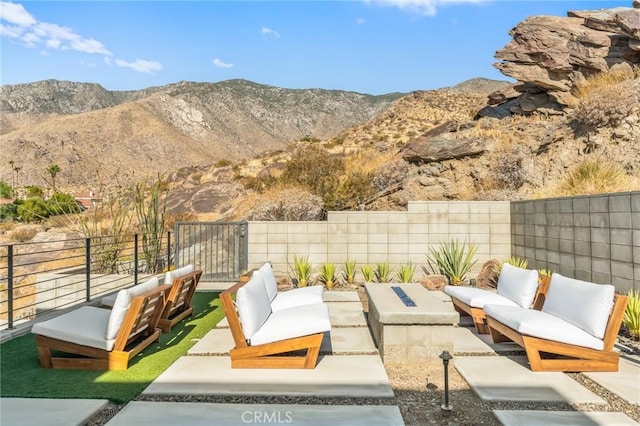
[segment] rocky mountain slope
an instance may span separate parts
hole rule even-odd
[[[385,110],[400,94],[373,96],[350,92],[315,89],[293,90],[261,85],[242,80],[233,80],[217,83],[182,82],[166,86],[128,92],[110,92],[96,84],[77,83],[49,80],[35,83],[0,87],[0,105],[2,113],[0,144],[4,164],[0,169],[0,180],[12,182],[12,170],[6,163],[12,159],[20,169],[18,176],[19,185],[43,185],[46,166],[53,164],[60,165],[59,184],[73,188],[95,188],[107,182],[131,183],[155,172],[173,172],[181,167],[212,164],[222,160],[235,161],[249,158],[269,150],[281,149],[291,142],[303,138],[328,138]]]

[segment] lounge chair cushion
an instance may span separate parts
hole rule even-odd
[[[542,311],[565,320],[598,338],[603,339],[609,316],[613,308],[615,289],[613,285],[596,284],[566,277],[554,272],[551,279],[550,285]]]
[[[183,267],[176,269],[172,271],[167,271],[164,280],[164,284],[172,284],[174,280],[190,273],[194,272],[194,265],[190,264]]]
[[[104,306],[113,307],[115,303],[118,293],[113,293],[112,295],[106,296],[102,298],[100,303]],[[151,283],[146,287],[140,287],[140,289],[145,289],[141,291],[134,295],[138,295],[150,290],[154,287]],[[126,290],[132,290],[142,285],[148,283],[147,282],[130,287]],[[156,278],[155,286],[159,286],[159,282]],[[138,290],[134,290],[134,294],[135,292]],[[130,296],[133,297],[135,296]]]
[[[123,289],[118,292],[114,303],[110,313],[106,327],[104,332],[103,330],[104,337],[108,340],[115,339],[124,319],[133,298],[153,289],[159,286],[159,281],[157,277],[153,277],[143,283],[134,286],[128,289]]]
[[[322,303],[291,308],[272,313],[260,328],[250,339],[250,345],[257,345],[329,331],[331,327],[327,305]]]
[[[67,313],[56,317],[49,320],[37,323],[32,328],[32,333],[81,345],[111,351],[115,343],[115,338],[106,340],[104,330],[106,329],[111,311],[96,307],[88,306],[84,306]]]
[[[600,350],[604,349],[604,344],[602,340],[597,338],[578,327],[558,317],[545,312],[519,307],[515,307],[495,305],[485,305],[484,310],[486,315],[496,320],[521,334],[553,341]],[[571,299],[567,299],[568,303],[572,303]]]
[[[508,263],[504,263],[501,269],[497,285],[497,293],[500,295],[512,300],[520,306],[526,308],[531,308],[538,288],[538,271],[519,268]]]
[[[268,296],[270,301],[273,301],[276,297],[278,293],[277,283],[275,279],[274,273],[272,267],[270,263],[267,262],[259,268],[257,272],[261,274],[264,281]]]
[[[278,311],[289,308],[313,304],[319,304],[323,303],[323,287],[319,285],[315,286],[311,286],[294,289],[278,293],[274,300],[271,303],[272,312]]]
[[[518,304],[510,299],[493,292],[473,287],[453,286],[448,285],[444,287],[444,292],[449,295],[474,308],[482,308],[487,304],[491,304],[511,306],[519,306]]]
[[[249,341],[252,337],[265,322],[272,312],[266,289],[261,274],[254,273],[251,278],[246,284],[239,288],[236,294],[236,305],[245,338]]]

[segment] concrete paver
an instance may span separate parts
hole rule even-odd
[[[620,397],[624,400],[630,403],[640,404],[640,363],[635,363],[621,358],[619,362],[619,372],[595,372],[583,373],[588,377]]]
[[[180,358],[143,391],[143,395],[278,395],[333,397],[368,397],[393,398],[394,394],[382,362],[378,355],[348,355],[344,356],[329,355],[321,356],[315,369],[232,369],[229,356],[187,356]]]
[[[344,327],[342,328],[334,328],[329,332],[325,333],[321,348],[321,353],[326,354],[342,355],[351,354],[376,354],[378,353],[368,328],[366,327]],[[202,339],[189,349],[188,355],[195,355],[199,356],[204,355],[228,355],[230,349],[234,347],[234,343],[230,330],[222,328],[223,329],[214,329],[207,333]]]
[[[78,399],[50,399],[28,398],[0,398],[0,421],[1,425],[22,426],[44,425],[51,426],[67,426],[84,424],[88,418],[108,404],[108,400]]]
[[[454,350],[454,355],[463,353],[484,354],[495,354],[494,350],[482,339],[468,328],[464,327],[456,327],[451,330]]]
[[[360,299],[358,295],[357,291],[329,291],[325,290],[323,293],[323,298],[324,302],[360,302]]]
[[[400,410],[395,406],[357,406],[315,405],[221,404],[213,403],[190,403],[135,401],[129,404],[107,423],[108,426],[128,426],[132,425],[143,426],[174,425],[207,426],[213,425],[242,426],[249,424],[279,424],[321,426],[331,425],[358,426],[389,426],[404,425]]]
[[[508,357],[504,356],[482,357],[459,357],[454,359],[454,364],[456,368],[478,395],[482,399],[486,401],[516,401],[586,403],[605,404],[604,400],[579,384],[564,373],[558,372],[532,372],[526,363],[526,357]]]
[[[328,304],[330,320],[332,327],[367,327],[367,323],[362,304],[359,302],[336,302]]]
[[[493,413],[504,426],[537,426],[541,425],[550,426],[595,426],[597,425],[606,426],[617,425],[615,426],[637,425],[637,423],[623,413],[611,412],[588,412],[566,411],[544,411],[522,410],[494,410]]]

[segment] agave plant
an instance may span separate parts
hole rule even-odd
[[[351,261],[346,261],[342,266],[342,276],[345,281],[349,284],[353,284],[355,280],[356,270],[356,261],[354,260],[349,260]]]
[[[473,259],[478,248],[477,244],[473,243],[467,244],[466,240],[462,243],[455,239],[447,243],[441,243],[438,248],[430,247],[430,252],[427,256],[427,261],[433,273],[438,273],[446,276],[452,285],[459,285],[463,283],[467,274],[476,263],[478,261]]]
[[[494,271],[497,276],[499,276],[503,265],[506,263],[519,268],[526,269],[528,265],[528,260],[525,258],[520,258],[515,256],[511,256],[503,261],[498,265],[494,268]]]
[[[404,283],[408,283],[412,282],[415,272],[416,267],[410,262],[405,265],[401,265],[398,270],[396,275],[399,282]]]
[[[364,278],[365,283],[368,283],[373,282],[374,272],[373,266],[368,264],[366,264],[361,266],[361,272]]]
[[[390,280],[390,276],[391,274],[389,264],[386,262],[382,262],[377,264],[375,270],[375,274],[376,280],[380,283],[388,283]]]
[[[320,279],[325,285],[328,290],[331,290],[336,279],[335,274],[335,265],[332,263],[326,263],[321,266],[320,273]]]
[[[635,291],[631,290],[628,294],[628,299],[627,304],[623,318],[623,323],[625,327],[629,332],[633,338],[640,340],[640,290]]]
[[[312,270],[311,264],[308,259],[308,255],[300,256],[294,254],[294,263],[292,271],[296,278],[298,282],[298,287],[306,287],[310,277]]]

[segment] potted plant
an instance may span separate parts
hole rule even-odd
[[[298,287],[306,287],[312,272],[312,267],[308,259],[308,255],[300,256],[294,254],[294,263],[292,271],[296,278]]]

